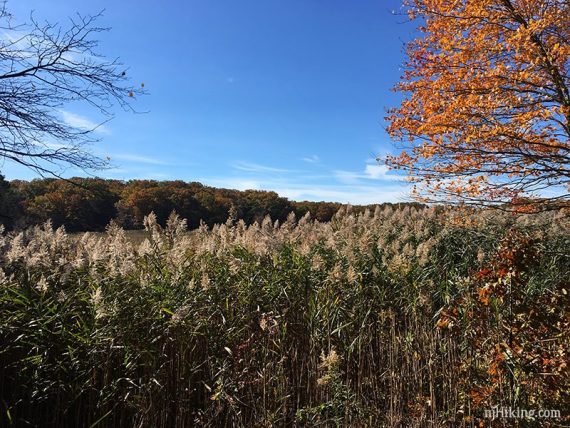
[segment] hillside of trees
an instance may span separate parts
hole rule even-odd
[[[124,229],[142,229],[144,217],[154,211],[159,224],[164,225],[170,213],[174,211],[187,220],[189,229],[197,228],[202,221],[209,225],[226,222],[230,209],[235,213],[236,219],[243,219],[246,224],[260,223],[267,214],[274,220],[285,221],[291,211],[299,217],[309,212],[312,218],[322,222],[328,222],[341,206],[340,203],[329,202],[291,201],[271,191],[250,190],[242,191],[210,187],[197,182],[140,180],[119,181],[94,178],[73,178],[69,180],[53,179],[37,179],[30,181],[17,180],[9,181],[0,176],[0,223],[7,229],[21,228],[51,220],[54,227],[64,226],[69,232],[102,231],[113,220]],[[354,206],[354,212],[363,212],[367,206]],[[396,204],[420,206],[416,203]]]

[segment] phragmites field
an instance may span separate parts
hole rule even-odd
[[[246,427],[301,426],[377,426],[400,427],[441,426],[480,426],[485,408],[506,403],[524,408],[558,409],[570,416],[569,350],[570,234],[568,212],[556,211],[521,217],[495,211],[458,212],[452,209],[381,209],[353,215],[348,206],[327,223],[291,216],[281,225],[268,219],[250,227],[230,216],[226,224],[188,232],[184,221],[173,214],[162,229],[151,214],[146,220],[146,240],[136,244],[122,229],[110,224],[106,234],[69,235],[47,224],[20,232],[2,233],[0,268],[0,383],[2,419],[16,426],[159,427],[222,426]],[[526,421],[531,426],[546,426],[563,421]]]

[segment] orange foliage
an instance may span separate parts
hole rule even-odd
[[[515,398],[515,392],[529,404],[542,406],[546,408],[563,408],[570,399],[570,377],[568,373],[568,366],[570,347],[570,320],[567,309],[570,303],[569,282],[563,279],[558,288],[540,296],[528,283],[536,267],[540,265],[542,258],[540,240],[513,229],[507,235],[486,267],[472,274],[460,297],[443,307],[436,325],[443,331],[463,339],[470,350],[470,357],[459,362],[465,389],[473,409],[487,409],[500,403],[505,391],[510,391],[511,396]],[[449,327],[453,321],[453,328]]]
[[[408,171],[413,181],[420,183],[416,190],[418,195],[434,200],[448,200],[474,203],[507,202],[526,210],[542,190],[555,187],[570,191],[570,3],[566,1],[544,0],[409,0],[407,4],[411,19],[420,18],[422,36],[408,44],[405,71],[395,90],[406,95],[400,106],[391,110],[387,119],[391,136],[401,143],[410,144],[401,154],[386,159],[390,166]],[[567,194],[561,199],[568,203]]]

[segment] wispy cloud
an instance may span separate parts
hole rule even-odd
[[[106,178],[112,178],[126,180],[155,180],[159,181],[166,180],[172,180],[176,178],[171,175],[166,173],[154,171],[138,171],[118,169],[113,169],[104,172],[103,175]]]
[[[129,154],[121,153],[123,154],[118,154],[110,156],[112,160],[116,159],[130,162],[137,163],[156,165],[168,165],[168,163],[162,160],[156,158],[143,156],[135,154]]]
[[[68,125],[85,131],[90,131],[92,130],[96,132],[108,134],[111,132],[107,127],[100,123],[97,123],[81,115],[64,110],[60,110],[60,113],[64,122]]]
[[[146,180],[168,180],[173,178],[170,174],[159,172],[147,172],[149,173],[142,174],[137,176],[136,178]]]
[[[409,199],[408,194],[404,188],[388,188],[376,186],[360,186],[356,187],[350,186],[298,186],[296,187],[284,187],[272,189],[279,194],[293,200],[329,201],[364,205],[388,202],[401,202]]]
[[[402,177],[391,173],[387,166],[378,164],[367,164],[362,172],[339,170],[334,171],[336,178],[340,181],[347,184],[355,184],[360,182],[363,180],[373,180],[396,181],[402,181]]]
[[[54,150],[55,150],[66,148],[70,146],[64,144],[52,142],[42,142],[41,144],[47,148]]]
[[[291,170],[266,166],[254,163],[239,161],[232,164],[234,169],[247,172],[262,173],[286,173],[295,172]]]
[[[3,46],[7,48],[14,49],[14,54],[20,59],[29,59],[34,57],[34,52],[31,48],[29,43],[30,39],[29,34],[23,31],[19,31],[14,29],[5,29],[0,32],[0,40]]]
[[[108,175],[127,174],[131,172],[131,171],[127,169],[121,168],[109,168],[104,171],[103,175]]]
[[[390,171],[386,165],[373,165],[367,164],[364,173],[367,178],[374,179],[387,179],[389,180],[398,179],[398,177],[394,175],[390,175],[389,172]]]
[[[226,176],[213,176],[199,177],[198,180],[208,185],[241,190],[251,189],[273,191],[284,197],[294,200],[328,201],[357,204],[371,204],[387,202],[399,202],[408,200],[409,190],[409,185],[398,176],[391,173],[386,166],[366,160],[361,171],[325,171],[321,168],[319,174],[315,174],[310,171],[292,170],[243,161],[231,163],[232,169]],[[319,161],[318,156],[311,156],[308,163],[314,163]]]
[[[339,184],[330,184],[303,182],[291,182],[291,180],[280,179],[266,180],[268,179],[250,180],[239,177],[229,177],[219,178],[200,178],[199,181],[211,186],[243,190],[251,189],[273,191],[284,197],[294,200],[326,201],[357,204],[371,204],[387,202],[400,202],[408,200],[408,188],[398,183],[392,183],[388,185],[363,185],[355,186]]]
[[[301,160],[308,163],[315,164],[320,162],[320,160],[319,156],[315,155],[314,155],[307,157],[303,157]]]

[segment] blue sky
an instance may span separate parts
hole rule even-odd
[[[109,57],[119,57],[126,64],[135,83],[144,82],[149,94],[137,100],[135,107],[147,114],[133,114],[117,111],[117,116],[98,131],[101,141],[92,147],[95,153],[112,158],[115,167],[97,174],[106,178],[198,181],[218,187],[271,190],[295,200],[330,200],[357,204],[407,200],[407,184],[372,159],[395,150],[384,128],[385,108],[398,104],[398,95],[389,91],[401,74],[399,67],[403,60],[402,43],[412,37],[414,28],[392,11],[400,11],[400,0],[205,0],[173,1],[96,0],[80,2],[68,0],[10,0],[7,6],[18,22],[25,21],[33,9],[37,18],[61,22],[74,13],[92,14],[105,9],[99,25],[112,27],[111,32],[101,35],[100,52]],[[78,124],[97,123],[104,119],[92,111],[69,107],[62,113],[68,122]],[[34,177],[32,172],[6,162],[0,168],[9,179]],[[67,176],[81,175],[78,171],[67,170]]]

